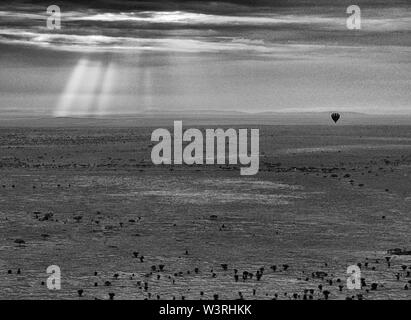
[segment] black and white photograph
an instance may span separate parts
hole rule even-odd
[[[409,0],[236,0],[214,1],[152,0],[26,1],[0,1],[0,300],[145,300],[156,305],[155,316],[193,318],[199,315],[250,315],[259,307],[250,301],[293,300],[411,300],[411,4]]]

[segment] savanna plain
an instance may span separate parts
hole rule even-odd
[[[254,176],[240,176],[239,165],[180,165],[154,166],[151,161],[151,133],[155,128],[149,123],[135,127],[97,126],[17,127],[0,127],[0,299],[299,299],[410,299],[411,269],[411,126],[344,125],[260,125],[260,172]],[[61,290],[49,290],[46,285],[47,277],[46,268],[55,264],[61,268]],[[347,288],[347,268],[350,264],[360,266],[362,288],[354,291]]]

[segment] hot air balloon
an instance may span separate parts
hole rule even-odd
[[[340,118],[340,114],[338,113],[332,113],[331,116],[332,119],[336,124],[337,122]]]

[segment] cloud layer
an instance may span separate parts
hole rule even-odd
[[[346,28],[346,7],[308,7],[267,6],[266,2],[260,0],[260,6],[252,6],[246,7],[247,1],[233,3],[211,4],[207,13],[205,4],[201,3],[194,5],[184,2],[174,2],[174,8],[184,7],[188,11],[176,10],[162,11],[167,8],[173,8],[171,3],[160,5],[156,2],[146,3],[144,7],[159,7],[161,10],[129,10],[130,2],[125,2],[123,10],[116,5],[115,8],[107,8],[109,3],[105,2],[94,3],[95,7],[84,8],[71,3],[61,7],[62,30],[47,30],[46,25],[47,14],[43,5],[32,6],[18,5],[12,8],[8,6],[0,7],[0,44],[17,44],[34,45],[62,50],[116,50],[120,51],[135,50],[185,51],[189,52],[244,51],[253,51],[263,53],[276,53],[279,45],[289,44],[358,46],[381,45],[411,46],[411,10],[403,10],[402,6],[373,7],[364,7],[362,18],[362,30],[356,34]]]

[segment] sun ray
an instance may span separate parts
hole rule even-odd
[[[143,94],[142,99],[143,97],[143,108],[148,111],[153,109],[153,104],[152,98],[153,94],[153,87],[152,76],[152,72],[150,67],[142,69],[142,84],[141,82]]]
[[[101,62],[94,62],[86,68],[87,73],[81,81],[81,86],[77,92],[77,99],[73,102],[75,102],[71,109],[71,114],[77,116],[90,115],[92,111],[94,102],[98,91],[99,85],[103,71]]]
[[[76,93],[81,85],[81,80],[83,79],[86,72],[88,61],[87,59],[80,59],[74,69],[66,86],[62,94],[59,99],[57,106],[54,112],[54,116],[58,117],[62,117],[70,115],[70,109],[76,97]]]
[[[109,112],[110,103],[112,102],[113,89],[113,85],[115,82],[115,71],[114,73],[115,68],[113,63],[110,63],[106,68],[104,72],[103,80],[100,87],[100,90],[97,102],[97,107],[96,114],[100,116],[108,114]]]

